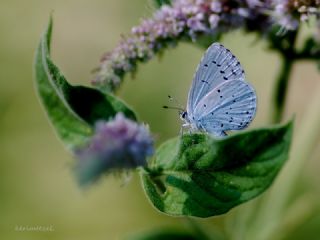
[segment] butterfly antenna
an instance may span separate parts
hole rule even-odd
[[[181,103],[170,95],[168,95],[169,100],[174,102],[178,105],[180,110],[183,109],[181,110],[185,111],[185,109]]]
[[[184,112],[185,110],[183,108],[170,106],[164,105],[163,108],[166,109],[171,109],[178,110]]]

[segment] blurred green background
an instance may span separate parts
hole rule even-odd
[[[135,233],[166,227],[174,227],[188,231],[189,227],[183,218],[173,218],[160,213],[153,208],[145,197],[136,174],[128,185],[122,186],[122,181],[108,176],[91,188],[84,191],[77,186],[70,167],[73,159],[56,137],[35,94],[32,71],[34,53],[40,36],[48,21],[49,14],[53,11],[54,23],[52,58],[72,83],[90,85],[89,80],[93,78],[92,70],[96,67],[102,54],[116,46],[122,33],[128,33],[131,27],[139,23],[141,18],[151,16],[153,9],[148,0],[75,0],[61,1],[31,0],[27,1],[9,0],[0,0],[0,145],[0,239],[120,239]],[[154,59],[148,64],[141,66],[134,80],[128,78],[119,93],[139,114],[141,120],[148,123],[157,140],[157,144],[179,133],[181,123],[176,111],[165,110],[160,107],[168,103],[168,93],[185,104],[194,71],[203,53],[202,49],[190,44],[180,44],[176,49],[166,52],[161,59]],[[266,43],[258,40],[252,35],[246,36],[240,32],[227,34],[222,42],[236,54],[246,70],[247,78],[256,88],[258,97],[258,110],[257,115],[251,127],[265,126],[269,121],[271,110],[271,93],[278,68],[278,55],[266,51]],[[289,119],[295,112],[298,127],[309,99],[320,84],[320,78],[314,63],[301,63],[294,68],[286,114]],[[318,185],[320,178],[318,173],[320,152],[319,147],[312,160],[307,162],[301,183],[297,188],[310,188],[309,192],[317,199],[320,199]],[[304,239],[320,234],[320,214],[315,214],[308,222],[290,234],[288,239]],[[53,226],[54,232],[15,232],[15,226]],[[206,225],[219,224],[223,217],[216,217],[206,221]]]

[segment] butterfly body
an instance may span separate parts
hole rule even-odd
[[[247,127],[254,117],[256,110],[256,95],[252,86],[245,81],[244,71],[236,57],[227,49],[219,43],[213,43],[208,49],[201,61],[196,71],[188,97],[187,111],[181,113],[181,117],[185,122],[184,126],[190,126],[191,130],[198,130],[210,133],[219,136],[225,136],[227,130],[239,130]]]

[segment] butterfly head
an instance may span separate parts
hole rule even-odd
[[[187,111],[179,111],[179,113],[181,120],[186,121],[188,121],[188,115]]]

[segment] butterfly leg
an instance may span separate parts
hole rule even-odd
[[[213,132],[214,136],[220,138],[220,137],[224,137],[228,135],[227,134],[225,131],[220,131],[222,132]]]
[[[184,129],[188,126],[185,124],[183,124],[180,129],[179,134],[179,136],[182,136],[184,132]]]
[[[222,131],[221,134],[221,136],[227,136],[227,133],[224,131]]]
[[[189,123],[186,123],[182,124],[182,125],[180,129],[179,135],[182,136],[184,132],[184,128],[185,129],[190,127],[190,124]]]

